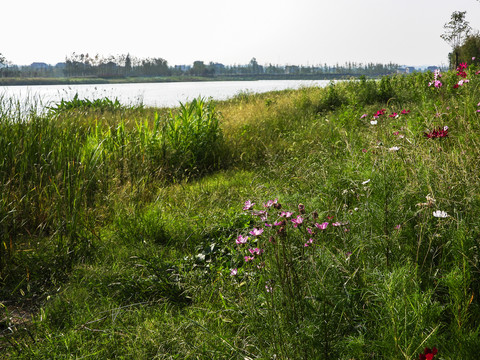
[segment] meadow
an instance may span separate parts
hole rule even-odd
[[[333,83],[324,88],[306,88],[259,94],[240,94],[229,100],[216,102],[200,98],[171,110],[124,105],[109,99],[63,101],[39,116],[34,106],[26,114],[15,101],[0,100],[0,354],[9,359],[465,359],[476,359],[480,350],[480,75],[478,66],[463,64],[455,71],[392,76]]]

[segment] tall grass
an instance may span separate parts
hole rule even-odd
[[[63,101],[46,115],[30,114],[27,119],[21,119],[16,111],[4,112],[0,122],[0,150],[2,157],[0,165],[1,197],[0,223],[1,229],[1,272],[3,277],[15,248],[24,246],[28,238],[57,237],[67,239],[66,253],[73,254],[81,253],[81,248],[87,246],[109,197],[120,187],[127,186],[133,189],[144,189],[152,179],[169,182],[211,171],[219,166],[222,137],[217,114],[213,105],[199,98],[188,104],[182,104],[179,110],[163,117],[157,113],[151,118],[146,117],[142,108],[122,109],[118,103],[105,99],[100,102],[85,102],[77,98],[69,102]],[[105,111],[120,113],[118,123],[110,124],[98,117]],[[130,116],[141,117],[131,121]]]

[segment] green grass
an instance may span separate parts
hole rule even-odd
[[[417,359],[426,347],[439,349],[435,359],[474,359],[479,351],[480,320],[479,185],[480,75],[469,69],[470,82],[455,90],[456,73],[443,74],[443,88],[428,87],[432,73],[332,84],[325,88],[307,88],[260,94],[243,94],[224,102],[209,102],[199,99],[168,112],[140,107],[110,107],[112,101],[100,101],[91,106],[61,105],[63,110],[21,118],[15,105],[3,107],[0,124],[1,175],[0,242],[1,269],[0,350],[11,359],[89,358],[186,359]],[[448,126],[448,137],[427,139],[423,133]],[[236,245],[238,235],[249,236],[247,244]],[[252,210],[242,210],[246,199],[256,203]],[[259,237],[248,234],[254,227],[265,230]],[[300,216],[304,222],[295,229],[291,220]],[[373,113],[386,109],[373,126]],[[265,209],[264,203],[275,198],[279,203]],[[448,217],[434,217],[434,211],[446,211]],[[281,211],[292,211],[292,218],[281,217]],[[267,210],[267,220],[254,213]],[[314,225],[329,222],[324,230]],[[283,220],[281,226],[265,226]]]

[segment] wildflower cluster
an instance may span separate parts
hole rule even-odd
[[[466,78],[467,76],[466,70],[468,66],[467,63],[460,63],[458,67],[457,68],[457,76],[459,76],[463,78]]]
[[[448,137],[448,126],[445,126],[442,128],[435,129],[429,132],[424,132],[424,136],[428,138],[439,138]]]
[[[429,83],[428,85],[429,87],[433,85],[434,85],[435,88],[439,88],[443,86],[442,82],[439,80],[442,76],[441,72],[440,74],[440,69],[436,69],[434,72],[434,81]]]
[[[382,116],[386,114],[386,109],[380,109],[373,114],[373,119],[369,122],[373,125],[375,125],[378,123],[378,119]],[[399,114],[405,115],[411,112],[409,111],[411,110],[402,109],[400,113],[400,114],[396,112],[392,112],[389,116],[391,118],[397,118],[401,115]],[[363,119],[367,117],[369,115],[365,113],[359,118]]]
[[[244,203],[243,210],[248,211],[256,220],[252,228],[246,231],[246,234],[239,234],[235,241],[238,248],[242,253],[242,257],[245,263],[256,263],[258,268],[263,268],[265,265],[265,259],[261,258],[273,249],[292,231],[294,240],[289,239],[289,245],[296,246],[297,249],[306,248],[310,247],[316,244],[316,240],[320,234],[325,231],[328,227],[337,228],[342,228],[342,232],[348,232],[348,222],[337,222],[329,223],[334,217],[328,216],[324,221],[320,221],[318,213],[306,214],[305,207],[303,204],[299,204],[296,211],[282,210],[282,206],[277,199],[263,203],[263,209],[259,210],[254,208],[255,204],[249,200]],[[238,274],[238,269],[231,269],[230,275],[234,276]],[[257,259],[261,259],[258,263]]]
[[[435,356],[438,352],[437,348],[433,347],[432,349],[428,348],[425,348],[423,353],[419,354],[419,360],[433,360]]]
[[[469,81],[470,80],[466,79],[467,75],[466,70],[468,66],[467,63],[461,63],[457,68],[457,76],[461,77],[462,79],[460,80],[453,86],[455,89],[469,82]]]

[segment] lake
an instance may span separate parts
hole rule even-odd
[[[49,106],[62,100],[70,100],[78,93],[79,98],[95,99],[107,97],[113,100],[117,98],[122,104],[129,105],[143,104],[147,106],[158,107],[176,107],[180,102],[184,103],[200,96],[217,100],[224,100],[232,97],[242,92],[255,93],[261,93],[271,91],[316,86],[324,87],[329,84],[330,80],[259,80],[257,81],[218,81],[196,82],[148,83],[141,83],[82,85],[52,85],[30,86],[0,86],[0,98],[13,98],[23,104],[32,102],[41,108]]]

